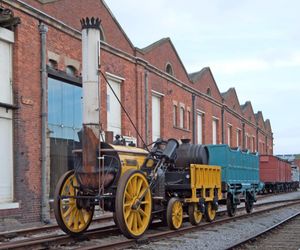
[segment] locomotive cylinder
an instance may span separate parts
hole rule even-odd
[[[177,156],[175,163],[176,168],[185,169],[190,167],[190,164],[208,164],[208,152],[207,148],[203,145],[197,144],[190,144],[190,140],[188,139],[182,139],[182,144],[178,147],[176,152]]]

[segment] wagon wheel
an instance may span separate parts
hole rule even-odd
[[[228,195],[226,203],[227,208],[227,212],[228,216],[232,217],[235,216],[237,207],[236,204],[233,203],[233,199],[231,195]]]
[[[167,207],[167,211],[166,215],[167,223],[170,229],[174,229],[176,230],[180,228],[182,224],[183,220],[183,209],[182,204],[178,198],[171,198],[168,203]]]
[[[196,203],[192,203],[190,204],[189,204],[188,208],[189,220],[192,225],[197,225],[201,222],[203,215],[199,209],[199,205]]]
[[[59,180],[56,186],[54,197],[54,211],[57,222],[61,229],[65,232],[72,235],[76,235],[81,233],[85,231],[89,226],[92,220],[94,211],[94,207],[95,206],[91,205],[87,208],[80,207],[84,201],[74,198],[60,198],[63,196],[76,196],[78,191],[74,186],[78,186],[78,183],[74,174],[73,170],[65,173]]]
[[[132,169],[127,171],[126,171],[119,181],[116,196],[115,205],[115,209],[117,224],[119,228],[124,235],[129,238],[137,238],[143,235],[147,229],[150,223],[151,218],[152,206],[152,197],[148,182],[145,176],[141,171]]]
[[[251,200],[248,196],[245,201],[245,205],[246,211],[247,213],[251,213],[253,209],[253,200]]]
[[[207,202],[206,205],[205,209],[205,213],[206,221],[210,222],[214,220],[216,216],[216,210],[214,209],[213,208],[212,202]]]

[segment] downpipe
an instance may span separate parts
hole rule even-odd
[[[47,71],[46,64],[47,66],[46,57],[46,35],[48,31],[48,27],[44,23],[40,23],[39,28],[40,37],[41,45],[41,70],[40,68],[41,76],[41,88],[42,92],[41,105],[41,117],[42,121],[41,132],[42,139],[41,146],[41,183],[42,187],[41,206],[41,221],[47,224],[50,223],[50,219],[48,199],[49,197],[47,191],[47,160],[46,162],[47,154],[47,148],[46,144],[47,136]]]

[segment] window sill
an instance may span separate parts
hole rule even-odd
[[[19,203],[17,202],[8,202],[4,203],[0,203],[0,210],[12,209],[16,209],[20,208]]]
[[[172,127],[174,128],[182,131],[191,133],[191,130],[185,129],[186,128],[182,128],[175,126]]]

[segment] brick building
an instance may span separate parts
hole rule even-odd
[[[0,11],[0,153],[2,171],[0,191],[0,218],[14,218],[22,222],[31,222],[49,219],[49,207],[57,179],[67,170],[73,168],[72,149],[80,147],[78,133],[82,125],[81,95],[81,46],[80,17],[93,16],[101,18],[101,69],[147,143],[151,142],[159,137],[190,138],[195,143],[212,144],[226,143],[231,146],[267,154],[273,154],[273,138],[270,121],[265,121],[261,112],[254,114],[250,101],[240,105],[236,91],[232,88],[225,93],[221,93],[210,69],[206,68],[192,74],[188,74],[174,46],[169,38],[162,39],[142,49],[135,48],[103,0],[1,0]],[[100,77],[101,87],[101,124],[103,129],[137,140],[137,144],[141,146],[142,142],[102,77]]]

